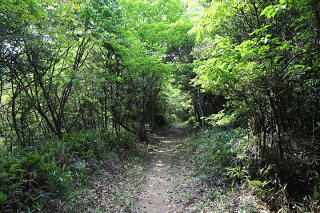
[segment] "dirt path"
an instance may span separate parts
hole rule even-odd
[[[146,146],[141,146],[144,152],[137,148],[137,156],[133,156],[125,161],[118,160],[119,167],[110,167],[110,162],[106,161],[106,168],[102,168],[89,180],[87,185],[77,192],[73,201],[74,212],[111,212],[122,213],[126,212],[151,213],[195,213],[224,212],[270,212],[265,204],[258,199],[248,187],[240,185],[231,187],[220,181],[220,176],[212,177],[213,183],[210,185],[206,184],[196,172],[194,162],[194,153],[187,143],[183,143],[184,139],[189,136],[188,130],[179,125],[175,127],[159,131],[155,134],[151,134],[152,145],[148,145],[148,153],[146,158]]]
[[[190,161],[192,157],[185,153],[181,156],[184,146],[182,142],[188,135],[188,130],[179,125],[172,128],[158,132],[152,135],[153,143],[150,154],[151,158],[146,169],[145,173],[144,185],[140,194],[135,210],[135,212],[142,213],[193,213],[197,212],[201,213],[216,212],[270,212],[267,205],[262,202],[248,187],[240,185],[233,186],[232,189],[223,183],[219,183],[218,175],[215,184],[210,186],[201,181],[197,175],[194,175],[194,168]]]
[[[159,213],[178,212],[178,203],[180,202],[175,199],[173,194],[174,190],[174,185],[178,182],[179,177],[177,177],[175,169],[171,167],[172,158],[177,151],[177,147],[187,135],[187,130],[180,125],[164,130],[151,136],[155,140],[157,140],[156,143],[152,148],[152,156],[149,164],[146,171],[146,175],[145,184],[142,191],[137,208],[137,212],[142,213],[142,212],[153,213]]]

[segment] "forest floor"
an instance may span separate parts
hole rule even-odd
[[[218,183],[216,186],[208,185],[197,175],[192,162],[192,156],[185,153],[186,145],[184,141],[190,134],[188,130],[181,125],[176,125],[172,127],[159,130],[150,135],[151,143],[147,146],[142,146],[140,151],[145,150],[143,153],[139,153],[144,157],[134,157],[124,162],[119,161],[118,169],[113,169],[114,173],[110,172],[110,168],[105,169],[98,173],[86,187],[78,193],[78,198],[87,212],[127,212],[150,213],[215,212],[270,212],[265,204],[258,199],[248,187],[240,186],[235,186],[231,187],[223,184],[218,184],[219,179],[213,181]]]

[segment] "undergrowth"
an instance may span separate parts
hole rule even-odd
[[[68,208],[73,206],[68,204],[73,198],[75,191],[86,185],[95,172],[103,169],[108,170],[112,170],[112,164],[116,159],[123,158],[129,158],[128,149],[135,150],[135,140],[124,135],[122,138],[113,138],[109,135],[101,132],[86,131],[82,131],[67,135],[60,139],[56,138],[34,141],[32,146],[23,147],[15,146],[2,150],[0,157],[0,212],[13,212],[17,211],[36,212],[47,212],[68,211]]]
[[[241,131],[234,130],[230,131],[229,130],[209,129],[205,129],[198,132],[198,133],[187,139],[187,143],[189,143],[194,157],[194,164],[199,175],[205,180],[210,181],[214,177],[218,175],[222,178],[226,174],[228,173],[230,167],[237,167],[237,151],[238,147],[234,144],[235,140],[241,137]]]
[[[186,140],[187,150],[186,156],[192,156],[192,162],[194,166],[197,177],[210,188],[221,189],[221,193],[228,193],[238,187],[245,187],[253,191],[255,195],[268,204],[270,209],[277,212],[319,212],[320,185],[317,181],[317,171],[314,166],[309,165],[305,158],[285,159],[281,160],[275,152],[271,149],[266,151],[265,156],[261,156],[255,145],[256,142],[254,137],[248,137],[248,130],[241,128],[236,129],[216,126],[201,130]],[[308,185],[305,181],[309,180]]]

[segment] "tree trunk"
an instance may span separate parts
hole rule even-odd
[[[271,96],[271,92],[269,90],[269,95],[268,93],[271,109],[272,111],[275,124],[277,136],[278,136],[278,140],[279,154],[281,159],[283,159],[283,153],[284,155],[283,148],[283,134],[282,136],[283,131],[279,129],[281,128],[279,122],[279,118],[276,107],[275,106],[274,102]]]
[[[149,144],[149,140],[147,136],[147,131],[146,131],[144,118],[141,118],[139,122],[138,136],[140,141],[146,142],[146,144]]]

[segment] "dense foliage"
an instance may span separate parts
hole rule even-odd
[[[250,177],[270,180],[269,187],[282,186],[288,194],[287,210],[293,210],[293,205],[291,201],[302,202],[302,197],[312,195],[317,201],[319,178],[319,150],[320,122],[319,46],[319,16],[320,2],[315,0],[297,1],[293,0],[265,1],[254,0],[250,1],[207,1],[202,4],[205,8],[203,14],[199,17],[193,30],[197,35],[197,45],[194,51],[196,57],[195,66],[198,74],[195,81],[196,85],[201,85],[204,91],[222,95],[226,98],[227,102],[224,106],[224,110],[219,114],[211,116],[208,121],[216,126],[223,124],[228,115],[233,124],[248,127],[248,138],[247,148],[251,147],[250,152],[252,162],[250,166],[253,171],[271,166],[268,179],[257,174]]]
[[[100,160],[107,160],[109,153],[122,147],[129,149],[136,138],[148,143],[147,131],[149,126],[163,125],[165,123],[163,109],[166,101],[159,102],[158,98],[172,69],[172,65],[161,60],[165,54],[166,46],[175,40],[167,38],[174,35],[173,26],[181,17],[183,10],[181,1],[122,1],[106,0],[74,1],[20,0],[0,1],[0,83],[0,104],[1,181],[0,196],[1,210],[16,209],[33,211],[45,208],[43,197],[64,199],[67,194],[67,182],[73,178],[77,179],[80,174],[73,166],[80,162],[90,170],[91,164],[98,165]],[[130,140],[128,134],[134,135]]]
[[[270,136],[277,135],[274,143],[278,147],[280,156],[283,157],[285,153],[289,154],[291,145],[286,142],[290,136],[297,137],[305,135],[311,135],[313,142],[319,133],[319,86],[319,71],[318,56],[319,52],[318,15],[319,4],[315,1],[281,1],[276,4],[271,1],[253,1],[249,2],[243,1],[219,1],[211,4],[200,21],[197,29],[199,42],[206,51],[198,52],[198,82],[206,89],[221,93],[233,101],[233,105],[244,109],[250,117],[251,125],[256,132],[263,132]],[[263,143],[259,148],[266,150],[266,135],[264,135]]]

